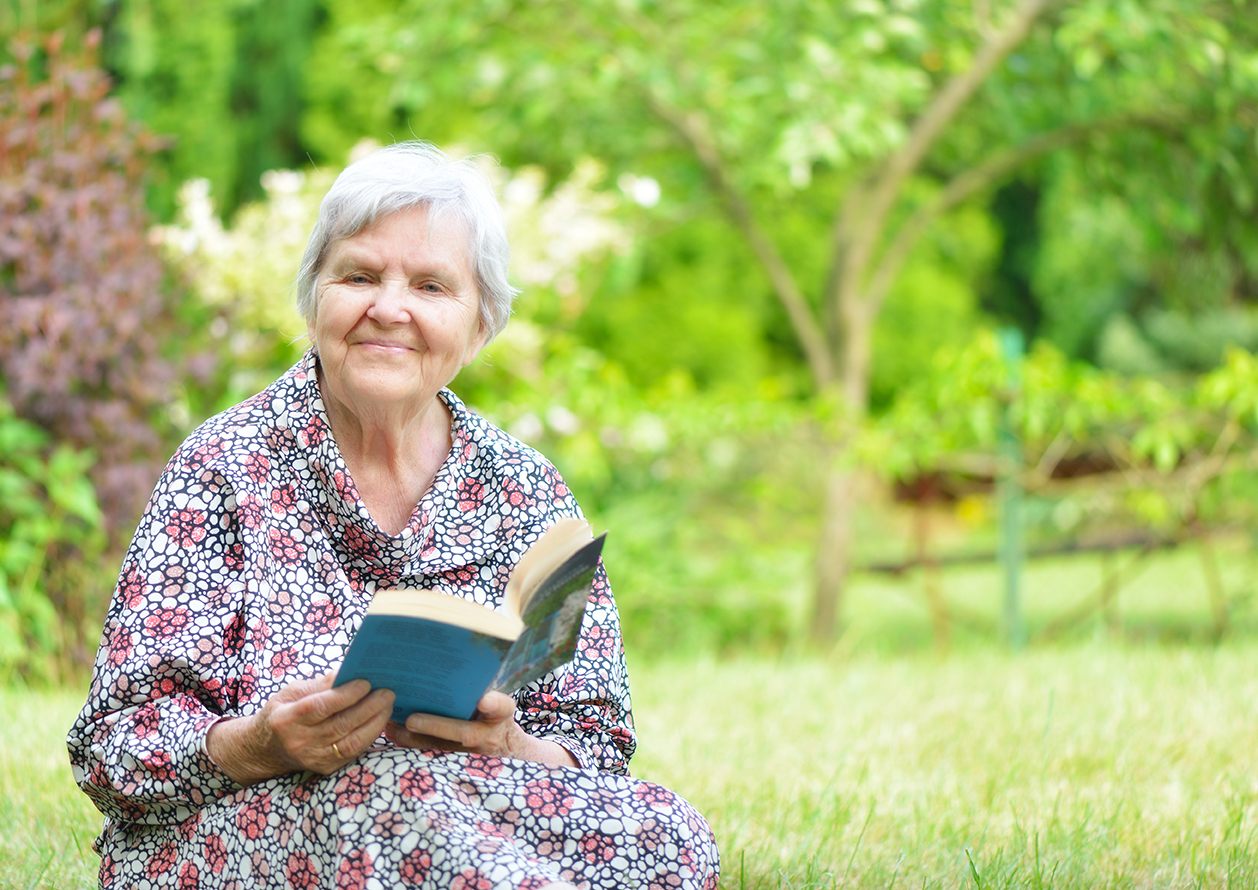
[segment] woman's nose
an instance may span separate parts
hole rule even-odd
[[[407,284],[398,282],[384,281],[374,290],[372,303],[367,310],[367,315],[378,323],[385,325],[402,323],[409,320],[406,299],[408,295]]]

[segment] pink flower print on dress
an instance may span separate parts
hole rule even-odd
[[[639,800],[650,805],[653,809],[666,810],[671,809],[675,799],[675,795],[665,788],[648,782],[642,782],[634,791],[634,796]]]
[[[207,863],[214,874],[221,874],[226,864],[228,854],[226,846],[221,836],[215,834],[207,837],[204,846],[204,855]]]
[[[574,803],[575,799],[567,787],[561,783],[546,779],[529,782],[525,785],[526,801],[529,809],[544,816],[567,815]]]
[[[294,485],[290,484],[285,484],[272,489],[270,497],[270,508],[272,513],[277,516],[284,516],[293,511],[297,501]]]
[[[405,797],[423,800],[433,796],[436,790],[436,782],[431,772],[426,769],[411,769],[406,771],[399,777],[398,786],[399,792]]]
[[[457,491],[457,497],[456,506],[459,511],[469,512],[478,508],[482,502],[484,487],[482,482],[471,477],[460,481]]]
[[[160,638],[167,638],[176,634],[186,626],[190,619],[189,610],[184,607],[158,609],[144,619],[144,626],[148,635]]]
[[[304,890],[304,888],[315,888],[318,884],[318,874],[309,856],[301,852],[295,852],[289,855],[285,868],[285,875],[289,886],[297,890]]]
[[[329,599],[325,598],[313,602],[307,610],[304,621],[304,626],[307,631],[318,633],[329,633],[335,630],[340,623],[341,607]]]
[[[123,664],[131,655],[134,650],[132,631],[120,625],[114,628],[110,634],[108,645],[108,661],[111,666],[117,667]]]
[[[247,803],[236,816],[236,825],[247,838],[256,839],[263,837],[267,830],[268,817],[271,807],[270,795],[262,792]]]
[[[451,890],[493,890],[494,884],[490,879],[475,868],[466,868],[454,880],[451,885]]]
[[[178,882],[176,886],[177,890],[199,890],[199,872],[197,866],[191,862],[185,862],[180,866]]]
[[[146,589],[144,579],[136,565],[132,564],[124,569],[123,577],[119,585],[119,594],[127,608],[134,609],[141,605],[145,599]]]
[[[405,885],[412,886],[420,886],[426,881],[431,867],[431,855],[425,850],[417,848],[405,856],[399,868],[399,875]]]
[[[337,806],[344,808],[350,808],[355,807],[367,800],[370,793],[370,789],[376,778],[373,772],[359,766],[355,766],[350,768],[344,776],[338,780],[334,788],[337,795]]]
[[[157,879],[168,872],[174,866],[177,853],[175,844],[169,843],[161,846],[149,860],[146,869],[147,876],[151,879]]]
[[[185,548],[193,548],[206,537],[206,515],[203,511],[183,509],[175,512],[168,521],[165,529],[171,540],[179,546]]]
[[[241,464],[250,480],[257,484],[263,483],[269,475],[271,467],[270,461],[266,455],[254,452],[246,455],[242,460]]]
[[[335,890],[362,890],[373,871],[372,859],[366,850],[359,849],[352,852],[339,864],[335,878]]]
[[[268,532],[271,554],[279,562],[290,565],[298,563],[304,555],[305,547],[290,534],[277,528],[270,528]]]

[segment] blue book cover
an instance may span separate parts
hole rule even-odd
[[[543,556],[519,563],[531,573],[524,579],[512,578],[514,587],[524,586],[522,616],[511,612],[519,607],[515,594],[508,594],[505,613],[466,600],[431,590],[392,590],[378,592],[349,649],[335,681],[336,686],[360,678],[368,680],[374,688],[391,688],[397,696],[391,720],[402,724],[411,713],[426,713],[471,720],[480,697],[492,687],[509,694],[572,659],[605,535],[590,541],[588,526],[582,520],[563,520],[534,545],[534,549],[549,536],[551,546],[540,548]]]
[[[370,614],[365,617],[335,680],[337,685],[359,678],[367,679],[374,688],[390,688],[397,695],[391,720],[402,724],[411,713],[427,713],[466,719],[472,715],[511,647],[511,642],[453,624],[414,616]]]

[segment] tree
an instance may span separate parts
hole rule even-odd
[[[190,178],[209,178],[227,216],[243,203],[261,196],[260,175],[268,169],[298,166],[307,156],[298,132],[303,68],[320,10],[318,0],[274,0],[270,2],[190,3],[179,0],[118,0],[88,13],[103,17],[106,65],[117,82],[116,92],[132,115],[169,140],[168,150],[152,162],[149,203],[163,218],[174,212],[177,190]]]
[[[851,1],[841,9],[815,2],[596,2],[537,4],[486,0],[473,4],[407,2],[327,38],[391,90],[375,126],[409,129],[439,138],[475,138],[499,149],[510,161],[529,160],[559,167],[588,152],[620,170],[650,172],[690,200],[711,199],[742,238],[784,309],[819,402],[836,406],[824,483],[826,502],[816,564],[814,636],[826,640],[835,632],[849,545],[854,476],[844,459],[851,431],[868,408],[874,326],[889,290],[922,237],[945,211],[978,196],[1035,159],[1070,146],[1130,146],[1129,133],[1144,133],[1158,145],[1188,144],[1211,169],[1227,162],[1190,141],[1254,99],[1253,48],[1221,23],[1245,18],[1244,5],[1220,0],[1126,4],[1024,0],[1014,5],[944,0],[928,3]],[[774,229],[774,218],[818,188],[835,190],[826,219],[816,219],[816,230],[828,232],[821,281],[807,281]],[[1226,83],[1228,103],[1216,101]]]

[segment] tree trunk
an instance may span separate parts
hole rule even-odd
[[[867,412],[872,361],[873,315],[867,311],[859,292],[844,289],[837,297],[838,343],[836,364],[841,373],[835,387],[840,403],[837,431],[830,432],[824,445],[824,496],[821,533],[816,560],[813,625],[810,633],[816,642],[833,642],[839,630],[843,588],[849,568],[855,493],[859,474],[844,459],[860,423]]]
[[[852,520],[854,512],[857,475],[855,470],[843,465],[839,459],[844,444],[828,443],[826,448],[822,529],[815,562],[816,582],[811,637],[817,642],[825,644],[833,641],[837,635],[839,614],[843,588],[851,561]]]

